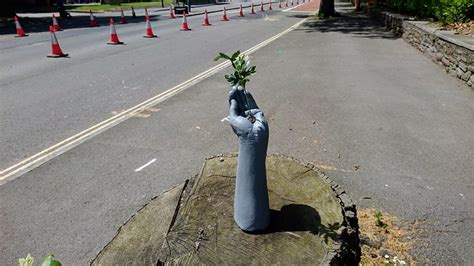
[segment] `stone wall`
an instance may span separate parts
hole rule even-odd
[[[474,37],[458,35],[449,31],[444,31],[437,28],[431,23],[426,21],[415,21],[400,15],[387,12],[371,11],[370,14],[381,22],[383,22],[387,29],[393,31],[396,35],[401,37],[406,41],[446,70],[447,73],[460,79],[469,86],[474,89]]]

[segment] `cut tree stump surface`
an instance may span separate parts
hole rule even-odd
[[[309,164],[303,164],[293,159],[277,155],[267,156],[267,177],[271,214],[271,223],[268,231],[257,234],[249,234],[241,231],[233,220],[233,203],[237,157],[232,155],[207,158],[200,173],[194,178],[154,199],[144,207],[121,228],[114,239],[105,247],[93,261],[91,265],[114,265],[201,264],[313,264],[313,265],[357,262],[360,254],[356,213],[355,207],[344,191],[313,166]]]

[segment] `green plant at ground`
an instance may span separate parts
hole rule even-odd
[[[29,253],[26,258],[20,258],[19,261],[19,266],[33,266],[34,260],[34,259]]]
[[[45,257],[44,257],[40,265],[41,266],[61,266],[61,263],[57,260],[55,260],[53,255],[49,255]],[[34,260],[34,259],[29,253],[26,258],[20,258],[19,261],[19,266],[33,266]]]
[[[402,266],[407,264],[406,261],[403,260],[398,258],[399,257],[395,256],[392,258],[388,255],[385,255],[384,258],[384,265],[387,266]]]
[[[250,80],[250,76],[256,73],[256,66],[250,66],[250,62],[249,57],[243,54],[242,55],[240,51],[236,51],[231,57],[223,53],[219,53],[219,55],[213,61],[217,61],[221,59],[225,59],[230,61],[234,69],[234,73],[229,75],[225,75],[225,79],[230,82],[232,86],[239,85],[245,87],[246,83]]]
[[[396,12],[416,16],[422,18],[432,18],[442,22],[442,23],[447,24],[457,22],[463,22],[474,19],[474,1],[470,0],[387,0],[386,5],[388,8]]]
[[[388,225],[382,221],[383,217],[382,213],[380,211],[376,211],[374,215],[375,219],[375,224],[379,227],[384,228],[382,229],[387,229]]]
[[[463,22],[470,19],[474,19],[473,15],[474,11],[474,2],[471,0],[440,0],[441,4],[434,10],[434,14],[437,19],[445,23]]]

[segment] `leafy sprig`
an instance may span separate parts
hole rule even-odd
[[[227,81],[233,86],[238,85],[245,87],[246,83],[250,80],[250,76],[256,73],[256,66],[250,66],[250,60],[248,56],[243,54],[242,55],[240,51],[236,51],[231,57],[223,53],[219,53],[219,55],[214,58],[214,61],[217,61],[221,59],[230,60],[231,63],[234,69],[234,73],[224,76]]]
[[[383,217],[382,212],[378,211],[376,211],[374,215],[375,219],[375,222],[376,226],[380,227],[384,229],[387,229],[389,225],[382,221]]]
[[[40,266],[61,266],[61,264],[58,260],[54,259],[54,255],[48,255],[42,259]],[[19,261],[19,266],[33,266],[34,264],[34,259],[29,253],[28,256],[25,258],[20,258]]]

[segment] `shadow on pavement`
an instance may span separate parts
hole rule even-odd
[[[371,19],[365,14],[354,10],[354,6],[349,2],[336,2],[335,6],[338,13],[338,16],[326,19],[310,20],[304,23],[303,26],[294,31],[304,31],[309,33],[318,32],[324,33],[337,32],[347,34],[351,34],[355,37],[361,38],[378,39],[398,39],[399,37],[394,34],[389,30],[386,29],[383,25],[372,19]]]
[[[45,32],[49,32],[49,26],[52,25],[52,17],[19,17],[21,25],[27,34],[30,33]],[[71,18],[66,19],[57,17],[59,25],[65,30],[69,29],[86,28],[90,28],[89,23],[89,14],[85,15],[76,15]],[[119,12],[117,16],[103,17],[96,17],[99,27],[109,27],[109,19],[113,18],[116,25],[119,25],[120,19]],[[6,25],[0,25],[0,35],[11,34],[15,34],[16,30],[15,25],[13,21],[9,21]],[[126,16],[126,20],[128,24],[135,23],[145,23],[145,19],[144,16],[137,16],[136,18],[132,18],[132,16]],[[165,17],[162,17],[159,15],[150,15],[150,21],[164,20],[169,18]]]
[[[398,39],[398,37],[389,30],[374,20],[370,19],[365,14],[355,13],[340,13],[338,17],[333,17],[328,19],[324,19],[312,21],[309,21],[303,24],[303,27],[295,30],[300,31],[304,31],[309,33],[316,32],[326,33],[335,32],[354,35],[354,37],[376,39]]]

